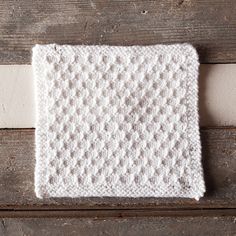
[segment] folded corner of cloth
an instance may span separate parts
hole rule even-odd
[[[35,191],[38,198],[57,197],[177,197],[198,199],[203,196],[205,189],[201,159],[201,148],[199,131],[198,102],[198,55],[195,49],[188,44],[138,46],[78,45],[74,46],[66,45],[49,44],[49,45],[34,45],[32,58],[36,95],[36,146]]]

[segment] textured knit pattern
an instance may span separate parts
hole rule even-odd
[[[96,196],[139,197],[187,197],[199,199],[205,191],[201,161],[201,149],[199,136],[198,113],[198,56],[194,48],[188,44],[176,45],[132,46],[128,47],[108,46],[61,46],[53,44],[49,45],[36,45],[33,49],[33,65],[35,80],[37,105],[35,190],[38,197],[75,197]]]

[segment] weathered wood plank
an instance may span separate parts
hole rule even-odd
[[[117,1],[94,0],[92,1],[56,0],[48,1],[44,0],[38,1],[18,1],[10,0],[6,1],[0,0],[0,64],[29,64],[31,61],[30,57],[32,45],[38,43],[43,44],[48,43],[71,44],[99,44],[122,45],[132,45],[136,44],[143,45],[162,43],[190,42],[196,46],[200,54],[200,59],[202,63],[217,63],[236,62],[236,0],[186,0],[134,1],[123,0]]]
[[[34,166],[35,162],[34,153],[34,129],[28,129],[0,130],[0,208],[3,209],[130,209],[139,208],[166,209],[187,208],[191,209],[196,208],[236,208],[236,174],[235,170],[236,162],[236,128],[208,128],[201,130],[202,143],[203,149],[203,162],[206,179],[207,191],[206,195],[199,202],[189,199],[171,199],[149,198],[139,198],[135,199],[125,198],[89,198],[67,199],[52,199],[40,200],[35,197],[34,190]]]
[[[235,77],[236,73],[236,64],[201,64],[199,73],[199,104],[200,126],[236,126],[236,111],[235,107],[236,101],[236,94],[235,90],[236,86],[236,81]],[[32,71],[32,67],[28,65],[0,65],[0,128],[30,128],[35,127],[35,121],[36,115],[34,82]]]
[[[2,218],[0,222],[0,234],[8,236],[21,235],[32,235],[36,236],[47,235],[81,235],[85,236],[108,235],[127,235],[131,236],[133,235],[138,236],[144,235],[153,236],[151,235],[172,236],[178,235],[187,236],[203,236],[226,235],[228,236],[236,234],[236,230],[235,217],[156,217],[147,217],[143,218],[130,218],[108,219],[94,219],[96,218],[89,219],[67,218],[57,218],[59,219],[51,218]]]

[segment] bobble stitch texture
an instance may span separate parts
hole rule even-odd
[[[49,44],[51,45],[36,45],[33,49],[32,61],[35,80],[37,109],[36,132],[36,151],[35,190],[37,197],[88,197],[92,196],[135,197],[187,197],[199,199],[205,191],[201,161],[201,151],[198,118],[198,57],[194,48],[187,44],[121,47],[117,46],[76,46]]]

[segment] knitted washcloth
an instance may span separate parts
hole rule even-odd
[[[198,57],[194,48],[188,44],[143,46],[74,46],[49,44],[51,45],[36,45],[33,49],[33,67],[36,84],[37,112],[36,131],[36,154],[35,189],[37,197],[83,197],[87,196],[146,197],[188,197],[198,199],[203,195],[205,188],[201,163],[201,151],[198,120]]]

